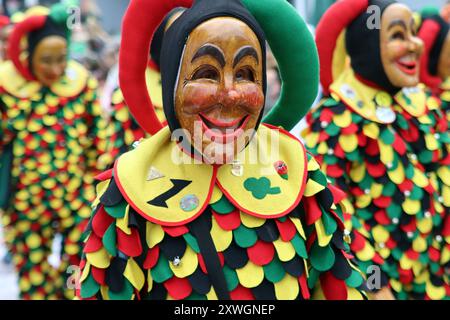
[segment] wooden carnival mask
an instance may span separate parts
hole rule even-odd
[[[67,41],[63,38],[59,36],[48,36],[40,41],[35,48],[32,54],[32,72],[38,81],[45,86],[49,87],[60,79],[64,75],[67,64]]]
[[[252,29],[243,22],[235,18],[227,17],[218,17],[203,22],[192,31],[187,41],[181,63],[179,75],[175,93],[175,110],[176,116],[185,134],[197,151],[201,152],[205,162],[221,164],[230,162],[246,145],[252,137],[264,105],[263,76],[263,58],[260,43]]]
[[[419,60],[423,50],[423,43],[416,35],[413,15],[410,9],[405,5],[396,3],[387,7],[382,16],[381,21],[380,38],[381,58],[384,70],[390,82],[397,87],[409,87],[416,86],[419,82]]]

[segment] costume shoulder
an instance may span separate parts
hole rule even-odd
[[[50,89],[54,94],[61,97],[70,98],[77,96],[87,88],[96,88],[97,86],[96,80],[90,76],[88,71],[80,64],[74,60],[70,60],[68,63],[65,74],[58,82],[53,85]],[[27,81],[17,70],[11,61],[6,61],[1,65],[2,74],[7,75],[2,79],[8,79],[8,81],[1,81],[0,84],[5,92],[17,98],[24,99],[36,97],[42,88],[41,84],[36,81]]]

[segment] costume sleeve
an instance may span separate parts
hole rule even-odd
[[[143,251],[141,241],[144,240],[139,233],[136,218],[122,197],[114,181],[111,177],[111,171],[102,174],[101,180],[96,186],[97,194],[92,215],[85,233],[85,244],[82,259],[80,266],[81,272],[80,285],[76,292],[77,298],[84,299],[125,300],[139,299],[139,292],[144,289],[145,281],[145,276],[138,263]]]

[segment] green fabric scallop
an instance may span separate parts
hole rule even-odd
[[[104,206],[105,211],[112,217],[118,219],[123,218],[125,215],[126,208],[128,204],[124,201],[123,201],[118,204],[118,205],[110,207]]]
[[[267,40],[277,61],[282,81],[281,97],[262,121],[276,126],[280,126],[289,131],[298,123],[309,110],[317,95],[319,84],[319,62],[317,49],[312,35],[307,26],[294,7],[284,0],[242,0],[243,3],[259,23],[264,31]]]
[[[266,279],[273,283],[276,283],[282,280],[285,275],[285,271],[280,260],[276,257],[274,257],[274,259],[268,264],[264,266],[263,265],[264,272]]]
[[[158,261],[158,262],[154,268],[150,270],[153,280],[157,283],[162,283],[167,280],[171,278],[173,275],[173,273],[169,266],[169,262],[168,262],[167,258],[165,258],[163,254],[160,254]]]
[[[197,240],[189,233],[187,233],[182,236],[195,253],[199,254],[200,253],[200,249]]]
[[[310,260],[313,267],[319,271],[326,271],[330,269],[333,265],[335,261],[335,255],[331,247],[330,246],[322,247],[319,246],[318,243],[314,243],[311,249],[310,256]]]
[[[396,191],[396,185],[389,181],[385,184],[384,185],[382,191],[382,195],[385,196],[390,197],[394,195]]]
[[[308,256],[304,240],[297,234],[295,234],[295,235],[291,241],[290,241],[294,248],[297,254],[298,255],[303,258],[307,260]]]
[[[312,268],[309,272],[309,278],[307,279],[308,287],[311,289],[313,289],[316,285],[318,281],[320,274],[317,270],[313,269]]]
[[[386,128],[380,133],[380,137],[383,142],[388,145],[392,145],[394,143],[395,139],[395,137],[393,133],[390,129]]]
[[[102,242],[105,248],[108,252],[110,254],[113,256],[117,256],[116,232],[116,227],[114,223],[111,223],[111,224],[106,231],[102,239]]]
[[[357,288],[358,287],[362,284],[364,280],[362,276],[356,271],[354,270],[353,269],[351,274],[345,281],[347,285],[353,288]]]
[[[81,298],[89,298],[94,296],[99,291],[100,287],[100,286],[95,280],[93,277],[91,271],[88,276],[82,283],[80,292],[81,296]]]
[[[215,203],[213,204],[211,204],[212,209],[216,212],[220,214],[227,214],[235,210],[236,209],[227,198],[223,195],[221,199]]]
[[[201,295],[195,292],[193,292],[190,296],[185,299],[187,300],[191,300],[195,301],[202,300],[208,300],[206,296],[205,295]]]
[[[331,123],[326,126],[325,131],[328,135],[332,136],[336,136],[340,131],[340,128],[336,125],[333,123]]]
[[[347,156],[348,160],[353,161],[358,161],[360,158],[360,153],[357,149],[351,152],[347,153],[346,154],[346,158]]]
[[[108,291],[108,295],[111,300],[131,300],[134,290],[132,284],[127,280],[129,279],[124,278],[124,284],[122,290],[119,292],[114,292],[110,290]]]
[[[225,277],[225,278],[227,285],[229,291],[233,291],[238,286],[239,282],[238,276],[237,275],[235,271],[228,267],[229,266],[224,265],[223,270]]]
[[[331,217],[329,215],[325,210],[322,210],[322,222],[324,226],[326,234],[328,235],[332,235],[336,230],[337,228],[337,224],[335,220]]]
[[[237,229],[233,230],[234,241],[242,248],[248,248],[254,245],[258,239],[256,231],[252,229],[250,229],[241,224]]]

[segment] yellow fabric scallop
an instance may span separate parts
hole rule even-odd
[[[351,125],[352,120],[351,113],[349,110],[345,110],[342,114],[334,115],[333,117],[333,121],[338,127],[342,128],[346,128]]]
[[[286,273],[283,279],[280,281],[274,284],[275,292],[275,294],[277,298],[277,300],[293,300],[298,297],[299,291],[299,284],[298,279],[294,277],[287,273]]]
[[[389,232],[381,225],[376,225],[372,230],[372,232],[374,239],[377,243],[385,243],[388,241],[389,237]]]
[[[414,261],[410,259],[409,259],[404,253],[399,262],[400,262],[400,267],[405,270],[409,270],[412,269]]]
[[[147,292],[150,292],[152,290],[153,286],[153,279],[151,275],[151,270],[150,268],[147,272]]]
[[[308,179],[304,193],[305,198],[306,197],[310,197],[316,194],[325,189],[325,186],[322,185],[318,183],[311,179]]]
[[[115,115],[114,115],[116,119],[123,123],[129,120],[129,112],[127,108],[123,107],[116,111]]]
[[[440,300],[444,298],[446,294],[446,291],[444,287],[436,287],[429,281],[427,281],[426,286],[426,292],[429,297],[433,300]]]
[[[375,199],[381,196],[383,189],[384,186],[381,184],[376,183],[374,182],[371,187],[371,191],[370,192],[371,197]]]
[[[417,227],[421,233],[427,234],[427,233],[431,232],[431,231],[433,227],[433,222],[431,218],[425,218],[427,219],[423,219],[417,222]]]
[[[361,208],[365,208],[371,204],[371,201],[372,199],[370,195],[365,195],[365,194],[356,197],[356,207]]]
[[[318,242],[319,246],[324,247],[328,245],[331,240],[332,236],[333,235],[327,235],[325,231],[324,224],[323,226],[322,220],[317,220],[315,223],[315,228],[317,232]]]
[[[151,250],[154,246],[162,241],[164,237],[164,232],[161,226],[147,221],[146,224],[146,242],[148,246]]]
[[[414,175],[412,179],[412,180],[414,183],[416,185],[421,188],[425,188],[429,183],[429,181],[425,175],[421,171],[416,168],[414,168]]]
[[[356,253],[356,257],[357,256],[359,260],[364,261],[369,261],[374,257],[375,253],[375,251],[371,245],[367,244],[366,244],[364,248]]]
[[[387,171],[388,175],[392,182],[393,182],[396,184],[401,184],[405,179],[405,175],[404,168],[401,162],[399,162],[397,168],[394,170],[389,170]]]
[[[319,133],[313,132],[308,132],[307,137],[305,142],[307,147],[311,149],[315,147],[317,144],[319,137]]]
[[[412,246],[414,251],[417,252],[424,252],[426,249],[427,251],[427,244],[426,240],[422,238],[419,235],[413,242]]]
[[[210,204],[213,204],[217,202],[222,198],[223,194],[221,190],[216,186],[214,186],[212,195],[210,200]]]
[[[101,286],[100,288],[100,292],[103,299],[104,300],[110,300],[109,295],[109,287],[107,286]]]
[[[339,144],[346,153],[349,153],[354,151],[358,146],[358,140],[356,135],[354,134],[350,134],[352,135],[340,135],[339,138]]]
[[[306,236],[301,222],[300,219],[293,217],[289,217],[290,219],[294,224],[298,232],[303,239],[306,240]]]
[[[323,155],[327,153],[328,150],[328,146],[326,142],[324,141],[322,141],[318,146],[317,150],[318,154],[319,154]]]
[[[421,205],[421,204],[420,200],[412,200],[408,198],[407,197],[403,203],[402,202],[402,207],[405,212],[410,215],[415,215],[420,211]]]
[[[439,147],[438,142],[434,135],[429,133],[427,134],[425,134],[425,144],[426,142],[427,149],[433,151],[438,149]]]
[[[103,246],[101,249],[95,252],[91,253],[86,253],[86,259],[94,266],[101,269],[106,269],[110,264],[110,257],[105,248]]]
[[[379,127],[377,124],[373,123],[367,123],[369,124],[365,124],[363,128],[363,132],[366,136],[375,140],[378,138],[379,134]]]
[[[390,249],[385,247],[385,248],[380,249],[376,252],[384,259],[387,259],[390,255],[391,254],[391,250]]]
[[[357,289],[348,287],[347,290],[347,300],[364,300],[363,296]]]
[[[123,218],[120,218],[116,219],[116,226],[126,234],[129,235],[131,235],[131,230],[128,225],[129,223],[129,205],[127,205],[125,210],[125,214]]]
[[[128,279],[133,286],[135,288],[139,291],[141,290],[145,283],[145,277],[143,272],[139,266],[134,260],[133,258],[129,258],[126,267],[124,271],[124,277]]]
[[[197,268],[198,266],[198,259],[197,254],[189,247],[191,246],[187,246],[184,254],[181,258],[181,262],[179,265],[175,266],[174,267],[173,263],[169,263],[169,266],[176,277],[181,278],[185,278],[193,274]]]
[[[215,247],[218,252],[222,252],[227,249],[230,245],[232,241],[233,237],[232,231],[225,230],[221,229],[215,219],[212,219],[211,237],[212,237]]]
[[[350,176],[352,180],[353,181],[357,183],[361,182],[364,178],[366,174],[366,169],[364,165],[365,164],[359,164],[353,163],[350,172]]]
[[[285,242],[280,239],[278,239],[272,243],[274,244],[277,253],[280,260],[284,262],[290,261],[295,255],[296,254],[295,249],[291,243],[289,242]]]
[[[211,285],[211,289],[206,295],[207,299],[210,300],[218,300],[217,294],[216,294],[214,289]]]
[[[308,161],[307,168],[308,171],[315,171],[320,169],[320,165],[319,164],[315,159],[316,158],[310,157],[312,158]]]
[[[242,212],[240,212],[240,216],[242,224],[247,227],[250,228],[256,228],[261,226],[267,221],[264,219],[255,217]]]
[[[392,146],[388,145],[387,145],[381,141],[378,142],[378,143],[380,151],[380,160],[385,164],[392,163],[394,159],[394,154]]]
[[[239,282],[243,287],[248,288],[254,288],[258,286],[264,279],[264,271],[262,267],[257,265],[250,261],[248,261],[246,265],[242,268],[238,269],[236,269],[237,277],[238,275]]]

